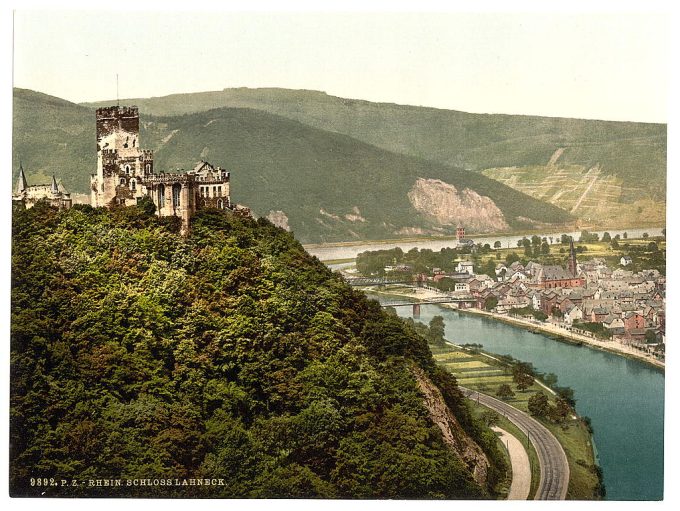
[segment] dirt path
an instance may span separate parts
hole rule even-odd
[[[512,470],[512,480],[507,500],[527,500],[530,491],[531,479],[531,469],[528,455],[523,445],[517,438],[501,428],[495,426],[491,428],[499,434],[501,440],[506,447],[509,453]]]

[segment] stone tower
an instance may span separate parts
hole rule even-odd
[[[153,152],[139,148],[139,115],[137,107],[128,107],[112,106],[96,109],[97,172],[91,176],[91,205],[95,207],[117,205],[129,205],[136,204],[137,200],[145,195],[143,180],[153,173]]]
[[[577,265],[576,254],[573,242],[573,238],[570,238],[570,248],[568,264],[568,269],[570,274],[575,277],[577,274]]]

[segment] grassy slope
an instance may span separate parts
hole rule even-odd
[[[517,217],[528,217],[540,221],[558,223],[570,219],[564,211],[529,197],[482,175],[458,170],[431,162],[383,150],[341,134],[324,131],[281,117],[250,109],[218,109],[184,116],[157,118],[143,117],[142,139],[144,147],[157,149],[157,169],[191,168],[198,159],[204,158],[233,170],[233,197],[238,202],[250,206],[259,214],[266,214],[271,210],[282,210],[288,215],[290,224],[300,240],[310,242],[393,237],[401,227],[431,227],[430,221],[418,215],[408,202],[407,193],[419,176],[437,178],[461,187],[468,187],[493,199],[501,209],[511,227],[520,228],[525,225]],[[15,90],[15,170],[20,156],[29,176],[53,167],[56,174],[63,176],[65,185],[73,191],[85,191],[89,185],[89,175],[95,164],[94,144],[90,147],[89,142],[94,136],[94,114],[86,108],[29,91]],[[345,220],[342,216],[352,212],[355,205],[367,222]],[[338,219],[320,213],[321,209],[342,218]]]
[[[650,195],[663,196],[665,189],[666,155],[666,125],[658,124],[588,120],[515,115],[475,114],[449,110],[371,102],[333,97],[317,91],[277,89],[255,89],[239,88],[219,91],[130,100],[147,113],[155,115],[172,115],[202,111],[218,107],[239,107],[254,108],[285,116],[321,129],[339,132],[388,150],[423,158],[447,165],[473,169],[507,166],[543,165],[557,148],[567,148],[561,158],[562,163],[590,166],[600,163],[605,174],[615,174],[627,184],[644,187],[637,196]]]

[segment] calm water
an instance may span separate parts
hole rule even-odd
[[[558,376],[558,385],[574,388],[578,414],[591,417],[594,433],[594,438],[607,492],[607,500],[657,500],[663,498],[663,451],[664,377],[662,373],[641,363],[608,353],[558,342],[539,334],[534,334],[516,327],[485,318],[464,314],[435,305],[422,305],[420,321],[428,323],[435,314],[445,318],[447,339],[459,343],[477,343],[483,345],[486,351],[498,354],[508,354],[517,359],[532,363],[537,370],[545,373],[552,372]],[[399,316],[409,317],[412,312],[411,307],[397,307]],[[396,303],[398,299],[379,297],[381,303]]]
[[[457,239],[439,239],[412,241],[398,241],[385,243],[373,242],[340,246],[331,244],[327,245],[309,245],[305,247],[308,252],[323,261],[354,258],[361,252],[367,251],[391,249],[399,246],[405,252],[413,248],[428,249],[439,252],[442,248],[457,247]],[[500,241],[503,248],[516,248],[518,240],[522,239],[522,235],[491,235],[489,236],[473,238],[474,242],[483,244],[489,243],[492,247],[495,241]],[[625,231],[630,239],[642,237],[645,232],[651,237],[662,235],[662,227],[649,227],[651,228],[617,229],[607,231],[613,237],[617,234],[622,235]],[[563,231],[537,234],[541,237],[553,237],[553,243],[559,243],[560,237],[563,233],[574,237],[575,241],[579,239],[580,231],[568,232]],[[601,237],[605,231],[591,231]],[[526,236],[531,239],[532,234]]]

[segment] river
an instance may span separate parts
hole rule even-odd
[[[577,413],[591,418],[599,463],[603,471],[608,500],[657,500],[663,497],[664,374],[640,362],[606,352],[559,342],[540,334],[534,334],[520,328],[490,319],[463,313],[436,305],[422,305],[420,322],[428,323],[435,314],[445,318],[446,338],[457,343],[481,343],[485,351],[497,354],[508,354],[519,360],[531,362],[538,371],[558,375],[558,385],[571,387],[575,393]],[[412,314],[411,307],[397,307],[397,313],[404,318]],[[370,295],[384,304],[396,303],[399,299]]]
[[[311,254],[324,261],[343,259],[355,259],[360,252],[389,249],[399,247],[405,252],[413,248],[428,249],[439,252],[442,248],[457,247],[457,239],[447,239],[439,239],[412,241],[371,242],[356,244],[338,245],[334,244],[320,245],[306,245],[305,249]],[[503,248],[517,247],[517,241],[523,238],[523,235],[492,235],[472,238],[475,243],[488,244],[493,247],[495,241],[500,241]],[[605,232],[609,232],[613,238],[617,234],[623,236],[623,232],[627,232],[629,238],[640,238],[645,232],[652,236],[662,236],[662,227],[652,227],[648,228],[618,229],[603,231],[590,231],[601,236]],[[559,243],[561,234],[572,235],[576,241],[580,235],[580,231],[570,232],[561,231],[537,235],[540,237],[553,238],[553,243]],[[533,234],[526,235],[529,239]]]

